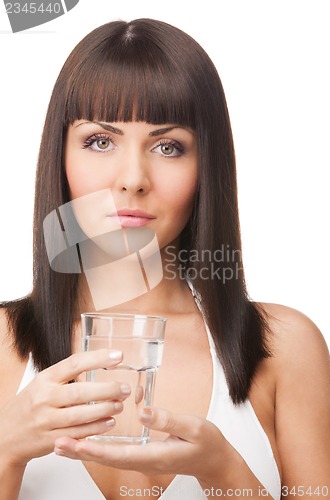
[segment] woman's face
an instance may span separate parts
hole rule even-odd
[[[184,228],[191,214],[198,176],[197,143],[195,134],[192,130],[173,124],[154,125],[143,122],[122,122],[106,123],[78,120],[69,126],[65,151],[65,166],[70,192],[71,200],[88,199],[93,201],[88,210],[90,227],[133,227],[148,226],[157,234],[159,247],[162,248],[175,240]],[[103,195],[111,193],[112,205],[107,203]]]

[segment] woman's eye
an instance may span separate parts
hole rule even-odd
[[[102,150],[106,150],[110,146],[111,142],[107,139],[101,139],[96,141],[95,141],[92,146],[92,150],[94,145],[95,149],[96,147]]]
[[[157,145],[153,150],[155,152],[167,157],[175,157],[180,156],[183,154],[184,150],[182,146],[178,143],[170,141],[164,141]]]
[[[113,149],[114,145],[110,138],[107,136],[103,136],[102,134],[98,134],[90,137],[84,142],[83,147],[85,149],[89,148],[90,149],[97,152],[107,152]]]

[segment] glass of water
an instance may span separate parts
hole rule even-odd
[[[149,429],[142,424],[139,419],[139,413],[144,407],[152,404],[156,373],[161,364],[162,358],[166,318],[158,316],[153,316],[129,314],[85,313],[81,314],[82,322],[82,335],[83,351],[91,351],[105,348],[123,351],[123,361],[114,367],[87,371],[86,380],[92,382],[107,382],[114,381],[127,384],[131,387],[131,394],[124,402],[124,410],[115,417],[116,423],[112,429],[101,435],[90,436],[88,439],[92,439],[115,443],[146,443],[149,439]],[[91,401],[89,404],[98,404]]]

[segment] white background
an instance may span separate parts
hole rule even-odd
[[[80,0],[79,4],[67,14],[49,23],[21,33],[12,34],[2,2],[0,8],[0,53],[1,57],[0,98],[1,175],[0,180],[1,239],[0,254],[0,301],[18,297],[30,292],[32,276],[32,221],[35,166],[45,113],[52,87],[65,58],[80,39],[95,27],[111,20],[147,17],[163,20],[182,29],[194,37],[210,55],[219,71],[227,97],[236,147],[244,259],[249,293],[254,300],[282,303],[303,311],[317,324],[330,344],[329,294],[329,182],[330,160],[329,136],[330,106],[330,85],[329,62],[330,57],[329,0],[276,0],[225,0],[196,2],[181,0],[160,2],[144,0]]]

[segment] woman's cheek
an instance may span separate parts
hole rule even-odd
[[[181,182],[174,182],[170,191],[170,195],[169,199],[171,204],[178,210],[183,211],[189,211],[193,204],[194,197],[195,197],[197,186],[197,176],[186,176],[179,181]]]
[[[97,168],[97,164],[93,167],[89,165],[85,167],[82,163],[76,164],[68,163],[66,169],[67,178],[70,190],[71,198],[73,199],[111,187],[111,180],[108,175],[106,176],[102,175],[102,170]]]

